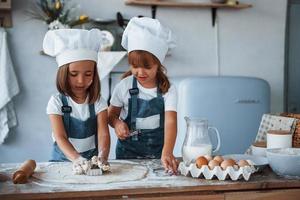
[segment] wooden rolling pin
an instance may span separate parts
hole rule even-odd
[[[32,175],[36,167],[36,162],[33,160],[26,160],[16,172],[14,172],[13,177],[13,183],[16,184],[23,184],[27,182],[29,177]]]

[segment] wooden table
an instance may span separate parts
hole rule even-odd
[[[261,172],[252,174],[249,181],[239,180],[241,181],[232,181],[228,180],[224,181],[198,179],[182,176],[169,176],[165,175],[162,168],[157,168],[159,160],[135,161],[148,167],[149,171],[146,177],[141,180],[106,184],[68,184],[48,185],[42,182],[38,182],[32,178],[25,184],[14,185],[11,180],[4,182],[0,182],[0,199],[73,199],[140,199],[159,199],[163,200],[170,199],[181,199],[185,200],[202,199],[208,200],[217,199],[241,199],[245,200],[252,199],[277,199],[300,200],[300,180],[283,178],[276,175],[267,167]],[[0,164],[0,172],[3,174],[11,174],[20,164]]]

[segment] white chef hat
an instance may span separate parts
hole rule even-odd
[[[98,55],[97,55],[100,48],[101,43],[102,39],[102,34],[100,30],[96,29],[89,30],[77,29],[58,29],[56,30],[49,30],[46,34],[44,38],[43,45],[43,49],[45,53],[51,56],[55,57],[59,67],[66,64],[77,61],[86,60],[91,60],[97,62]]]
[[[169,49],[175,47],[175,41],[173,36],[171,30],[164,26],[156,19],[145,17],[139,18],[134,16],[129,22],[123,34],[122,41],[122,46],[129,52],[136,50],[142,50],[147,51],[151,53],[158,58],[161,63],[163,62],[167,53]]]

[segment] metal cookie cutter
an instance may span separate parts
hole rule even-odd
[[[140,130],[133,130],[135,131],[130,131],[129,136],[130,138],[131,136],[131,140],[134,141],[138,141],[138,139],[139,141],[138,136],[141,132]]]
[[[141,131],[138,129],[138,130],[131,131],[133,130],[131,130],[129,134],[130,137],[133,136],[140,134]]]

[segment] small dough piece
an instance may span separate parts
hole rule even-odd
[[[99,169],[89,169],[86,173],[86,175],[91,176],[98,176],[103,174],[102,170],[98,168]]]
[[[101,170],[102,168],[103,173],[104,172],[110,171],[110,166],[107,162],[107,164],[104,164],[99,161],[98,166]]]
[[[94,165],[98,165],[98,157],[97,156],[93,156],[91,159],[91,164]]]

